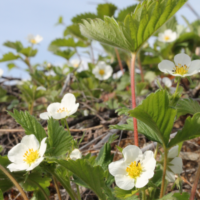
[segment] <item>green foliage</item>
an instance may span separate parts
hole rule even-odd
[[[48,143],[50,148],[48,149],[48,153],[52,156],[60,156],[65,154],[72,148],[72,144],[73,138],[71,137],[69,132],[65,130],[62,126],[60,126],[58,121],[53,120],[53,118],[50,118],[48,121]]]
[[[122,199],[129,200],[130,197],[130,200],[140,200],[139,199],[137,195],[134,195],[138,192],[140,191],[138,190],[123,190],[117,187],[116,188],[115,186],[114,191],[115,196],[119,198],[120,199]]]
[[[169,138],[174,122],[176,114],[176,110],[169,107],[169,101],[167,93],[165,90],[161,90],[149,95],[142,103],[142,104],[137,107],[133,110],[130,111],[130,116],[137,118],[148,126],[153,130],[152,135],[153,133],[153,138],[158,138],[160,142],[161,140],[163,144],[163,145],[167,146]]]
[[[104,173],[103,169],[99,166],[94,166],[96,167],[91,166],[87,161],[82,159],[79,159],[75,161],[71,160],[67,161],[63,160],[58,160],[58,163],[70,171],[75,175],[83,182],[88,186],[88,188],[92,190],[100,199],[105,200],[107,199],[106,196],[103,191],[107,188],[107,187],[104,182]]]
[[[111,154],[111,145],[109,143],[105,143],[101,149],[96,159],[96,163],[94,164],[99,165],[105,170],[109,169],[108,168],[108,166],[113,160],[114,154]]]
[[[104,16],[108,16],[110,17],[114,16],[114,14],[117,9],[117,8],[114,4],[110,3],[107,3],[103,4],[98,4],[97,11],[98,17],[102,18],[103,20]]]
[[[178,131],[175,137],[172,139],[171,140],[168,146],[169,148],[175,146],[177,144],[186,140],[189,140],[200,136],[200,113],[195,113],[192,118],[190,117],[187,118],[184,125],[183,129]]]
[[[161,144],[162,144],[162,141],[154,130],[147,125],[143,122],[139,120],[137,120],[138,132],[144,135],[150,140],[155,141]],[[112,129],[127,130],[134,131],[133,123],[133,119],[132,118],[128,118],[130,119],[127,119],[127,124],[117,125],[111,125],[110,128]]]
[[[194,52],[196,47],[198,47],[200,44],[200,37],[196,34],[192,32],[188,32],[190,33],[185,33],[180,36],[179,37],[177,40],[170,44],[165,48],[163,48],[161,52],[164,58],[166,58],[170,55],[174,55],[179,54],[182,48],[188,48],[190,51]]]
[[[55,39],[55,40],[51,42],[50,47],[52,46],[59,47],[75,47],[73,48],[78,47],[86,47],[86,45],[81,41],[75,42],[73,38],[69,38],[65,39],[66,38],[62,38],[58,39]]]
[[[83,19],[89,19],[87,18],[93,19],[97,18],[97,15],[92,13],[86,13],[78,15],[74,17],[73,17],[71,21],[74,23],[78,23],[77,24],[82,22]]]
[[[127,50],[132,52],[136,52],[153,33],[157,30],[168,20],[175,14],[186,1],[187,0],[168,0],[164,1],[160,0],[146,0],[137,6],[134,12],[126,17],[124,24],[119,24],[112,18],[105,16],[103,21],[99,19],[92,20],[91,18],[89,21],[83,19],[83,24],[80,25],[80,29],[83,35],[87,37],[98,41],[103,43]]]
[[[19,55],[16,55],[11,52],[4,54],[2,58],[1,60],[0,58],[0,62],[11,61],[11,60],[15,60],[19,58]]]
[[[63,22],[63,17],[61,15],[58,19],[57,23],[55,25],[65,24]]]
[[[29,112],[25,111],[25,112],[20,111],[20,112],[15,109],[13,112],[8,111],[9,115],[11,115],[16,121],[18,123],[25,129],[25,132],[27,135],[34,134],[40,143],[42,140],[42,139],[46,137],[46,133],[44,129],[40,123],[39,123],[35,117],[30,115]]]
[[[28,48],[24,48],[18,52],[20,53],[27,57],[34,57],[37,53],[37,49],[32,49],[32,47],[26,47]]]
[[[1,188],[0,191],[0,200],[4,200],[3,194]]]
[[[136,94],[137,96],[142,95],[143,95],[143,92],[147,85],[147,82],[139,82],[141,83],[137,83],[136,86]]]
[[[137,5],[136,3],[135,5],[133,5],[121,10],[120,11],[117,18],[118,21],[123,22],[127,15],[133,13]]]
[[[81,40],[86,41],[87,41],[87,38],[86,38],[81,34],[80,29],[78,24],[73,24],[67,27],[66,28],[63,35],[66,36],[70,34],[72,35],[70,36],[73,36]]]
[[[183,115],[188,114],[194,115],[196,113],[200,112],[200,106],[198,102],[190,98],[186,99],[180,99],[177,104],[176,106],[177,112],[177,117],[179,117]]]
[[[50,193],[48,188],[44,188],[43,191],[43,192],[41,190],[35,190],[33,194],[33,198],[32,196],[31,200],[46,200],[45,196],[43,194],[45,193],[43,193],[44,191],[48,197],[50,194]]]
[[[22,50],[23,48],[23,47],[22,43],[19,41],[14,42],[8,41],[3,44],[3,45],[10,48],[14,49],[18,52]]]
[[[9,70],[10,70],[16,67],[17,66],[13,63],[8,63],[7,66]]]
[[[55,52],[54,50],[53,53],[54,54],[61,57],[66,58],[64,59],[68,60],[77,52],[70,50],[72,49],[63,50],[63,51],[59,49],[56,48]]]
[[[16,180],[19,184],[20,183],[25,190],[30,191],[37,190],[41,188],[41,187],[44,188],[49,187],[51,179],[51,178],[46,175],[42,175],[42,172],[38,167],[36,171],[36,169],[30,174],[26,174],[26,177],[25,174],[25,172],[14,172],[10,173]],[[7,176],[0,170],[0,175],[1,179],[0,183],[0,187],[3,192],[7,191],[9,189],[14,186],[13,184]],[[6,168],[9,163],[10,165],[10,162],[6,156],[2,157],[0,156],[0,164]],[[26,178],[26,180],[25,181],[25,176]]]
[[[189,200],[190,195],[188,195],[190,194],[185,192],[181,194],[179,193],[170,193],[166,195],[160,199],[158,200],[170,200],[168,199],[173,200],[181,200],[179,199],[184,200]]]

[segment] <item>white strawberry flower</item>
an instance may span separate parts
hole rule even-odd
[[[58,102],[50,104],[47,108],[47,112],[41,113],[40,116],[41,119],[47,120],[51,117],[53,117],[55,119],[61,119],[69,116],[75,113],[77,110],[79,106],[79,103],[76,103],[76,99],[74,95],[70,93],[66,93],[68,94],[65,94],[61,101],[61,103]]]
[[[21,171],[25,170],[28,171],[32,170],[36,167],[42,162],[44,158],[44,154],[46,150],[47,145],[45,142],[47,138],[44,138],[41,142],[41,144],[39,144],[39,142],[35,136],[36,135],[30,134],[32,135],[27,135],[22,138],[21,143],[18,144],[11,149],[8,153],[8,158],[12,163],[6,167],[12,172],[13,171]]]
[[[172,31],[171,29],[168,29],[163,32],[165,33],[159,33],[158,36],[158,40],[162,42],[171,42],[175,41],[177,37],[177,33]]]
[[[113,70],[111,66],[106,64],[105,62],[101,61],[95,66],[95,67],[92,72],[95,76],[97,79],[101,80],[105,80],[111,77],[111,76],[113,72]]]
[[[154,155],[152,151],[146,151],[143,155],[140,148],[134,145],[130,145],[126,147],[125,147],[122,152],[124,158],[115,162],[110,163],[108,167],[110,172],[115,178],[116,185],[120,188],[124,190],[129,190],[133,188],[133,187],[140,188],[144,187],[148,182],[150,178],[152,178],[154,174],[154,170],[156,165],[156,160],[154,159]]]
[[[1,69],[0,70],[0,78],[2,76],[4,71]]]
[[[200,60],[195,60],[191,61],[191,58],[186,54],[182,53],[175,55],[174,59],[175,65],[172,61],[166,60],[164,60],[160,63],[158,65],[159,70],[165,73],[170,74],[174,76],[178,76],[183,77],[190,76],[196,74],[200,71]]]
[[[180,157],[176,157],[178,156],[178,146],[179,145],[175,146],[169,150],[168,154],[168,158],[169,162],[168,163],[166,172],[166,176],[165,178],[170,182],[174,182],[175,180],[175,175],[178,174],[182,173],[183,170],[182,169],[183,165],[182,160]]]
[[[82,154],[80,150],[79,149],[75,149],[71,152],[70,157],[70,159],[74,160],[81,159],[82,158]]]
[[[33,36],[35,35],[30,34],[29,36],[28,34],[27,40],[28,38],[28,42],[30,42],[32,44],[36,44],[40,43],[43,39],[44,38],[39,35]]]

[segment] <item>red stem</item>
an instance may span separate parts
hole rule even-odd
[[[130,71],[131,75],[131,86],[132,102],[132,108],[134,109],[136,106],[136,102],[135,87],[135,64],[136,54],[132,54],[131,67]],[[138,134],[137,123],[137,119],[135,118],[133,118],[134,134],[134,141],[136,146],[138,146]]]
[[[194,182],[192,188],[190,198],[189,200],[194,200],[196,192],[199,179],[200,175],[200,162],[198,168],[198,169],[196,174]]]
[[[117,48],[115,48],[115,50],[117,58],[120,68],[120,69],[122,72],[123,75],[124,73],[123,66],[121,61],[119,53]]]

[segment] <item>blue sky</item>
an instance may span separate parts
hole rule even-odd
[[[105,3],[105,0],[74,0],[72,1],[66,0],[10,0],[0,1],[0,24],[1,28],[0,37],[0,58],[5,53],[9,51],[9,48],[2,46],[3,43],[8,40],[13,41],[19,40],[25,45],[23,46],[28,46],[28,43],[26,39],[28,34],[40,35],[45,39],[37,46],[39,51],[36,57],[30,60],[32,64],[43,63],[43,61],[47,61],[51,63],[64,63],[64,59],[55,56],[47,50],[49,43],[56,38],[62,37],[64,26],[54,26],[60,16],[63,16],[64,21],[66,25],[70,25],[72,17],[78,14],[86,12],[96,12],[96,7],[98,3]],[[181,16],[182,15],[186,16],[190,22],[196,20],[196,16],[188,9],[186,5],[176,14],[179,24],[185,24]],[[27,74],[20,70],[15,69],[10,71],[7,70],[6,63],[0,63],[0,68],[4,70],[4,75],[7,76],[21,77],[26,78]],[[137,2],[133,0],[108,0],[108,2],[114,3],[120,9],[124,8]],[[200,0],[189,0],[189,3],[194,7],[197,12],[200,10]],[[25,67],[21,62],[17,62],[18,65],[23,68]]]

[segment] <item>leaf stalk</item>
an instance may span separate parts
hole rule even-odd
[[[168,151],[166,147],[164,147],[164,158],[163,171],[162,182],[160,194],[160,198],[162,198],[164,194],[165,186],[165,179],[167,167],[167,159]]]
[[[134,53],[132,54],[131,67],[130,71],[131,75],[130,73],[131,77],[131,88],[132,106],[133,110],[136,106],[136,102],[135,87],[135,66],[136,54]],[[137,119],[135,118],[133,118],[134,134],[134,142],[137,147],[138,145],[138,134],[137,123]]]
[[[28,199],[25,193],[19,184],[11,174],[1,165],[0,166],[0,170],[2,170],[5,175],[10,179],[13,184],[14,184],[21,194],[24,200],[28,200]]]

